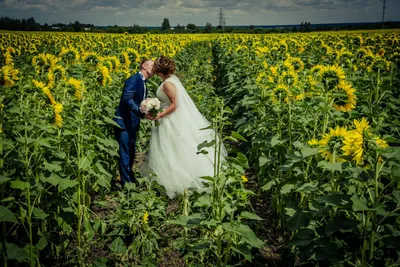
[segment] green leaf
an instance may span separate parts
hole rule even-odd
[[[61,162],[56,162],[52,163],[54,162],[48,163],[45,159],[44,164],[45,169],[51,172],[60,172],[62,171]]]
[[[188,245],[191,247],[191,250],[196,251],[202,251],[208,249],[209,249],[212,244],[212,242],[210,241],[201,241],[197,243],[192,245]]]
[[[263,190],[267,191],[271,189],[272,186],[276,185],[277,181],[276,180],[272,180],[270,181],[262,187],[262,191]]]
[[[264,242],[257,238],[253,231],[246,225],[242,224],[240,224],[236,226],[231,226],[230,223],[225,223],[222,225],[225,230],[238,234],[243,237],[246,242],[250,245],[257,248],[261,248],[263,246]]]
[[[399,181],[400,181],[400,166],[394,166],[393,168],[392,166],[391,173],[392,175],[390,176],[394,179],[392,180]]]
[[[51,173],[51,175],[50,176],[46,178],[47,177],[41,177],[41,181],[48,183],[54,186],[57,186],[63,179],[55,173]]]
[[[325,161],[322,161],[318,162],[318,167],[322,167],[324,170],[337,171],[341,171],[342,169],[342,163],[338,162],[332,163]]]
[[[238,133],[233,131],[231,135],[233,137],[242,141],[248,142],[247,141],[247,139],[243,137],[243,136]]]
[[[20,180],[14,180],[10,182],[10,187],[14,189],[18,189],[23,190],[31,186],[30,185],[28,182],[24,182]]]
[[[39,240],[37,244],[35,246],[37,249],[42,250],[48,245],[48,241],[46,237],[44,236],[42,236]]]
[[[3,175],[0,175],[0,185],[7,182],[11,180],[11,178],[9,178]]]
[[[309,182],[311,183],[306,183],[301,186],[301,187],[296,190],[298,192],[307,192],[305,193],[313,192],[317,190],[318,190],[318,182],[312,183],[314,182]]]
[[[358,196],[354,195],[351,198],[351,200],[353,203],[352,207],[354,211],[360,211],[373,210],[369,208],[368,209],[368,204],[366,199],[363,197],[360,199]]]
[[[295,185],[293,184],[286,184],[281,188],[280,193],[282,194],[286,194],[291,192],[295,187]]]
[[[206,180],[212,182],[216,181],[215,180],[213,177],[209,176],[201,176],[200,179]]]
[[[350,208],[351,200],[351,196],[350,195],[342,194],[334,194],[332,195],[328,195],[316,198],[314,200],[320,203],[325,203],[333,206],[348,207]]]
[[[121,237],[117,237],[109,246],[109,249],[113,252],[117,254],[124,254],[127,250],[127,248],[124,243]]]
[[[272,137],[271,142],[271,146],[273,147],[277,145],[279,145],[285,142],[281,140],[279,140],[277,136],[273,136],[275,137]]]
[[[85,235],[87,235],[88,239],[91,240],[93,239],[94,235],[94,231],[91,224],[89,219],[86,217],[84,217],[84,221]]]
[[[247,219],[256,220],[263,220],[262,218],[257,215],[256,214],[245,211],[241,213],[240,217]]]
[[[47,216],[48,218],[48,214],[47,214],[41,209],[34,207],[33,208],[33,214],[36,219],[39,219],[44,220]]]
[[[0,206],[0,222],[8,222],[17,223],[16,215],[7,208],[3,206]]]
[[[36,141],[38,142],[37,143],[41,146],[49,148],[52,148],[52,146],[48,140],[46,139],[40,139]]]
[[[62,178],[58,185],[58,189],[60,193],[61,192],[68,188],[70,188],[75,186],[79,183],[77,181],[73,180],[69,180],[68,178],[64,178],[63,180]]]
[[[185,226],[188,227],[196,226],[200,225],[202,220],[202,216],[200,213],[196,213],[189,216],[182,215],[177,219],[173,221],[172,222],[172,223]]]
[[[91,160],[87,157],[85,156],[84,158],[80,158],[78,164],[78,169],[82,170],[83,171],[88,170],[91,165]]]
[[[259,159],[259,166],[261,167],[265,165],[266,163],[270,162],[270,159],[264,156],[260,156]]]
[[[397,206],[398,208],[400,205],[400,191],[393,191],[393,196],[394,196],[396,200]]]
[[[198,151],[201,151],[203,148],[210,147],[214,146],[215,142],[215,140],[213,140],[209,142],[206,139],[205,141],[198,145],[197,148]]]
[[[197,201],[194,203],[193,207],[210,207],[211,205],[211,199],[210,195],[202,195],[204,196],[199,197]]]
[[[304,158],[318,154],[318,149],[314,148],[307,147],[303,147],[301,150],[301,153]]]
[[[247,245],[243,244],[239,246],[232,245],[232,250],[244,256],[247,261],[252,262],[252,257],[251,252],[248,247]]]
[[[246,169],[250,168],[249,167],[247,157],[243,154],[239,152],[238,154],[237,152],[237,161],[240,165],[241,166]]]
[[[28,258],[29,260],[28,254],[24,248],[21,248],[12,243],[7,243],[7,242],[5,243],[7,259],[12,260],[16,260],[19,262],[28,262]]]
[[[315,235],[313,230],[306,228],[302,228],[304,229],[299,229],[292,239],[289,243],[289,245],[291,245],[301,247],[309,245],[312,242]]]
[[[112,119],[108,117],[104,116],[103,117],[104,122],[105,122],[114,126],[117,126],[115,127],[121,128],[119,124],[117,123]]]

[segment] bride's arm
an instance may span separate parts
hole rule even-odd
[[[163,84],[163,88],[162,88],[169,98],[171,103],[165,110],[157,115],[156,120],[166,116],[171,113],[175,111],[176,107],[176,89],[174,84],[168,81]]]

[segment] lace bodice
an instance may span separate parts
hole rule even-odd
[[[171,81],[170,78],[168,78],[162,83],[161,84],[158,88],[156,92],[156,97],[160,100],[161,104],[160,106],[162,110],[166,108],[171,104],[170,100],[168,96],[163,90],[163,86],[164,82],[169,81]]]

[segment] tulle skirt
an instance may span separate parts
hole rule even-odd
[[[159,120],[160,125],[152,127],[150,146],[146,159],[145,167],[144,169],[147,175],[151,173],[157,175],[153,178],[165,188],[167,194],[170,198],[174,198],[177,194],[181,194],[186,188],[200,191],[204,190],[203,182],[207,181],[199,177],[204,176],[214,176],[214,147],[204,148],[208,153],[206,154],[198,154],[197,146],[205,141],[211,142],[215,137],[215,131],[210,129],[204,130],[199,129],[209,126],[209,122],[202,116],[196,116],[196,129],[192,130],[188,132],[185,123],[180,120],[178,116],[174,112]]]

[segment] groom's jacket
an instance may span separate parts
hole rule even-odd
[[[114,121],[119,124],[120,128],[127,130],[128,132],[137,131],[140,121],[140,119],[144,117],[144,114],[139,111],[140,104],[145,97],[145,92],[144,83],[141,75],[139,72],[126,79],[119,105],[116,111]]]

